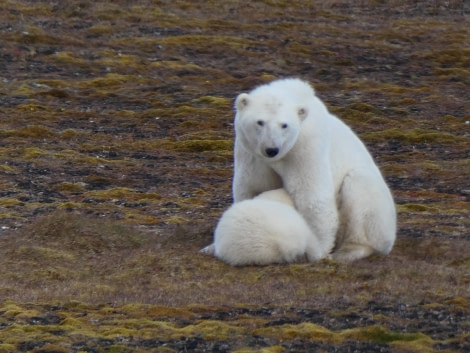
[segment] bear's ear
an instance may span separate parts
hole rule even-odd
[[[302,121],[307,117],[308,113],[307,109],[304,107],[300,107],[298,110],[298,115],[301,121]]]
[[[239,111],[243,110],[249,103],[249,95],[246,93],[241,93],[241,95],[240,93],[236,99],[235,103],[235,107],[238,112]]]

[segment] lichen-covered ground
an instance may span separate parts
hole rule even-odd
[[[0,2],[0,352],[304,352],[460,352],[470,351],[470,6],[465,0],[261,1],[120,0],[116,1],[5,1]],[[232,101],[238,93],[286,75],[309,80],[330,109],[352,127],[369,146],[395,195],[399,219],[398,239],[392,254],[343,265],[325,260],[317,263],[233,268],[197,251],[211,242],[212,231],[222,211],[231,204],[233,125]]]

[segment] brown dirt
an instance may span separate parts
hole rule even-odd
[[[237,1],[64,1],[57,2],[37,1],[3,1],[0,10],[0,352],[89,352],[238,351],[397,352],[468,351],[470,347],[470,141],[470,6],[464,1],[258,1],[241,4]],[[324,260],[319,263],[232,268],[197,252],[211,241],[212,231],[221,213],[231,204],[233,125],[232,103],[236,94],[273,79],[288,76],[300,77],[311,82],[328,107],[354,129],[370,148],[394,193],[399,215],[398,241],[388,257],[373,257],[347,266]]]

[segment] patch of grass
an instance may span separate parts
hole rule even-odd
[[[85,190],[84,187],[83,183],[76,183],[64,182],[55,186],[54,188],[59,191],[66,192],[73,192],[77,193],[81,192]]]
[[[297,338],[319,341],[327,341],[331,343],[340,343],[341,339],[333,332],[324,328],[324,327],[311,323],[303,323],[298,325],[287,325],[270,327],[258,329],[252,332],[254,335],[275,337],[279,339],[286,340]]]
[[[197,103],[207,104],[208,105],[224,109],[229,109],[231,104],[232,104],[232,99],[228,99],[223,97],[205,96],[204,96],[197,99],[196,102]]]
[[[18,172],[19,171],[15,168],[11,166],[5,165],[0,165],[0,172],[10,174],[17,174]]]
[[[399,343],[403,349],[408,345],[404,342],[411,342],[410,346],[415,347],[418,341],[421,346],[425,345],[429,349],[434,343],[432,339],[425,335],[421,334],[408,334],[392,332],[380,326],[373,326],[361,328],[357,328],[340,332],[333,332],[313,323],[303,323],[296,325],[288,325],[268,327],[255,330],[253,334],[259,336],[268,336],[283,340],[300,339],[305,339],[326,342],[333,344],[338,344],[346,340],[352,340],[369,341],[382,344],[391,343]]]
[[[217,151],[233,151],[233,141],[229,140],[188,140],[186,141],[180,141],[173,143],[172,148],[177,151],[194,152]]]
[[[72,52],[64,51],[58,51],[52,56],[47,60],[49,60],[55,63],[56,63],[69,66],[81,68],[88,68],[89,65],[87,61],[81,58],[76,54]]]
[[[207,342],[215,342],[219,341],[230,342],[238,340],[245,335],[261,338],[268,338],[270,345],[265,348],[269,351],[281,351],[294,342],[315,342],[322,345],[333,346],[354,340],[384,344],[390,344],[394,347],[404,350],[428,351],[438,342],[423,334],[403,333],[393,332],[379,325],[333,331],[322,326],[311,323],[287,324],[272,324],[267,327],[264,319],[256,317],[255,312],[245,308],[241,308],[245,314],[239,314],[235,310],[229,322],[210,319],[201,321],[200,316],[209,317],[219,312],[224,313],[223,308],[196,306],[188,307],[171,312],[171,316],[158,316],[151,320],[146,318],[152,312],[160,313],[161,307],[130,305],[114,308],[106,305],[92,306],[77,302],[55,306],[46,313],[42,313],[43,307],[38,305],[28,307],[18,306],[11,302],[3,307],[8,309],[9,317],[17,322],[37,320],[43,324],[10,326],[0,333],[0,337],[15,347],[28,337],[33,342],[46,342],[50,346],[54,345],[60,351],[69,344],[70,338],[80,334],[82,344],[104,341],[124,351],[130,347],[128,340],[132,337],[132,344],[138,344],[144,341],[149,342],[157,335],[160,343],[168,344],[172,341],[184,338],[189,339],[201,339]],[[290,312],[291,318],[295,320],[295,312]],[[275,317],[279,317],[279,313],[271,312]],[[247,348],[238,348],[240,352]],[[5,339],[4,334],[11,335]]]
[[[28,148],[20,148],[15,151],[18,154],[26,160],[31,160],[47,156],[49,155],[48,151],[38,148],[34,147],[30,147]]]
[[[100,24],[98,24],[87,28],[87,32],[91,35],[97,36],[110,34],[113,33],[114,30],[112,26]]]
[[[470,67],[470,49],[464,48],[445,48],[447,49],[436,50],[431,53],[424,54],[425,59],[430,59],[442,67],[461,68]]]
[[[12,198],[0,198],[0,207],[4,207],[7,208],[17,206],[22,204],[22,202],[16,199]]]
[[[7,132],[7,137],[17,137],[28,138],[43,139],[55,137],[57,135],[55,131],[45,126],[39,125],[31,125],[18,130],[14,130]]]
[[[454,135],[450,133],[430,130],[416,129],[408,130],[404,130],[397,128],[385,130],[386,131],[363,133],[360,137],[367,141],[376,142],[386,140],[393,140],[410,143],[430,143],[453,144],[459,143],[462,139],[462,137]]]
[[[62,139],[69,140],[77,138],[80,134],[74,129],[67,129],[63,131],[62,131],[60,135]]]
[[[0,346],[0,352],[3,353],[8,353],[14,351],[16,349],[16,345],[12,344],[1,343]]]
[[[115,222],[88,217],[76,213],[63,211],[58,211],[41,218],[27,228],[26,232],[31,240],[39,244],[71,250],[80,253],[102,253],[108,251],[140,247],[145,239],[141,234],[132,228]]]
[[[93,79],[82,83],[82,87],[91,87],[100,89],[101,88],[107,88],[118,87],[123,85],[127,82],[134,81],[136,78],[130,75],[123,75],[115,73],[110,73],[105,76]]]
[[[380,326],[373,326],[360,329],[354,329],[347,331],[343,333],[343,337],[347,339],[355,338],[357,339],[366,340],[378,343],[390,343],[400,341],[403,348],[404,344],[405,346],[404,342],[411,342],[418,341],[421,343],[426,342],[427,348],[431,348],[433,344],[433,341],[430,337],[420,333],[413,334],[405,333],[392,332]]]
[[[25,2],[1,2],[0,13],[3,64],[0,68],[0,297],[17,300],[0,306],[0,351],[80,350],[85,351],[136,351],[175,350],[289,351],[301,347],[305,350],[373,350],[422,351],[463,349],[468,343],[468,302],[470,284],[468,248],[469,209],[468,106],[468,12],[462,2],[350,1],[260,1],[241,4],[237,1],[96,1]],[[197,251],[211,242],[216,221],[232,201],[231,184],[233,169],[233,101],[236,95],[275,78],[296,76],[310,81],[329,108],[363,137],[393,190],[398,206],[398,239],[390,256],[374,256],[347,266],[328,261],[258,267],[232,268]],[[433,341],[419,332],[436,332]],[[265,336],[254,336],[256,330],[266,331]]]
[[[397,206],[398,212],[403,213],[413,212],[411,213],[419,212],[427,212],[427,213],[436,211],[436,208],[421,204],[407,204],[403,205],[399,205]]]

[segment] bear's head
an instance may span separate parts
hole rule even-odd
[[[269,162],[274,162],[280,160],[289,152],[296,142],[300,132],[302,123],[308,114],[307,107],[296,105],[293,101],[280,96],[276,94],[270,94],[267,92],[257,92],[255,91],[249,94],[243,93],[238,96],[235,102],[236,115],[235,118],[235,127],[237,139],[243,146],[254,154]]]

